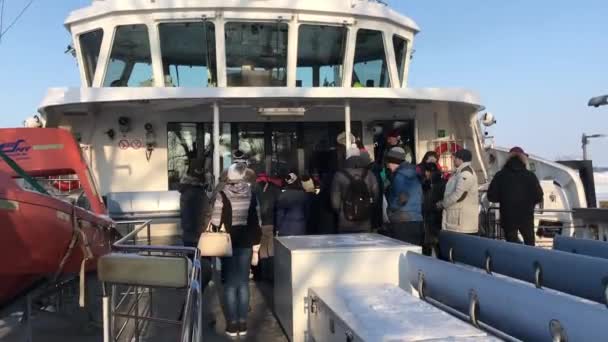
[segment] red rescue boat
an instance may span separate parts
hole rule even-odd
[[[81,154],[80,147],[69,131],[59,129],[37,128],[21,128],[17,129],[0,129],[0,260],[0,306],[26,290],[36,281],[42,279],[54,279],[61,275],[95,270],[97,258],[110,252],[112,239],[115,235],[113,221],[106,216],[106,208],[96,188],[88,167]],[[66,176],[80,185],[73,191],[66,193],[56,186],[55,176],[63,180]]]

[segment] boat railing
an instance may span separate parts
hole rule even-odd
[[[594,225],[574,218],[575,210],[569,209],[550,209],[536,208],[534,217],[538,219],[538,223],[534,227],[537,234],[540,238],[536,245],[551,248],[552,246],[553,238],[558,235],[566,235],[569,230],[574,236],[593,239],[597,240],[603,233],[601,227],[595,227]],[[497,212],[501,209],[495,205],[482,209],[481,214],[481,235],[494,239],[504,239],[504,232],[500,224],[500,218]],[[559,218],[558,215],[567,215],[571,220],[553,220]],[[549,218],[546,214],[555,214]]]
[[[138,342],[144,338],[146,332],[151,324],[179,327],[180,342],[199,342],[202,337],[202,304],[200,254],[198,248],[175,246],[153,245],[151,235],[152,221],[147,221],[121,221],[116,224],[134,228],[130,232],[113,244],[113,253],[100,258],[98,273],[103,292],[103,332],[104,342],[113,342],[121,340],[129,331],[131,336],[126,340]],[[168,289],[185,290],[185,303],[177,320],[162,318],[155,314],[153,296],[155,290]]]

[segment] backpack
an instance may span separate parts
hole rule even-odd
[[[368,172],[366,168],[362,175],[360,178],[356,178],[347,172],[343,172],[349,180],[349,184],[342,198],[342,210],[347,221],[358,222],[369,220],[371,216],[373,202],[373,198],[371,196],[367,185],[365,182]]]

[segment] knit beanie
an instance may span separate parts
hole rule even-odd
[[[297,175],[294,173],[289,173],[285,179],[285,181],[287,185],[291,185],[295,183],[298,179]]]
[[[244,179],[247,168],[246,164],[240,163],[233,163],[229,168],[227,174],[227,181],[231,183],[235,183],[243,180]]]
[[[386,154],[385,159],[386,163],[401,164],[405,161],[406,157],[406,153],[404,149],[400,147],[392,147]]]

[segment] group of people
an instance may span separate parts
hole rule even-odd
[[[408,162],[406,148],[387,141],[387,148],[375,163],[361,145],[346,150],[347,158],[343,168],[337,172],[320,175],[318,179],[292,171],[277,180],[264,174],[257,175],[250,168],[242,151],[235,151],[235,161],[222,176],[207,207],[203,201],[206,190],[202,180],[202,165],[194,161],[182,183],[182,222],[184,245],[195,246],[201,228],[209,220],[214,227],[226,226],[232,240],[233,255],[222,259],[223,291],[227,326],[226,333],[231,336],[245,336],[247,329],[247,316],[249,308],[249,287],[250,265],[260,259],[271,260],[273,236],[283,236],[377,232],[408,243],[422,246],[424,254],[431,255],[437,253],[439,233],[441,229],[466,234],[478,234],[479,207],[478,180],[472,165],[472,153],[464,148],[453,153],[455,169],[451,175],[445,174],[439,164],[439,155],[433,151],[426,153],[419,165]],[[519,230],[527,244],[534,244],[533,221],[534,206],[542,200],[542,191],[535,175],[526,169],[526,154],[520,148],[514,148],[504,169],[496,175],[488,191],[489,201],[501,203],[501,217],[507,240],[515,242]]]

